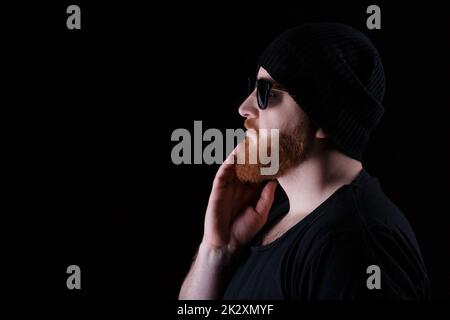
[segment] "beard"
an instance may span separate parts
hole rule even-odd
[[[273,152],[279,152],[279,162],[278,171],[274,174],[266,175],[261,173],[261,169],[265,167],[269,167],[271,163],[265,164],[261,163],[260,155],[261,137],[258,130],[253,126],[251,121],[246,120],[245,127],[248,129],[256,129],[256,137],[251,138],[247,135],[238,147],[238,158],[245,159],[244,163],[235,163],[235,170],[236,176],[240,182],[258,183],[267,180],[274,180],[286,173],[290,169],[300,164],[304,159],[309,145],[310,129],[309,123],[305,121],[295,128],[285,132],[279,132],[279,141],[278,146],[273,147],[270,141],[270,134],[266,144],[267,148],[267,154],[273,159]],[[250,163],[249,149],[257,150],[256,163]]]

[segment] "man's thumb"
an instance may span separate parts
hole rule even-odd
[[[259,199],[256,205],[255,209],[257,213],[266,219],[274,200],[275,190],[277,186],[277,181],[275,180],[276,181],[271,181],[267,183],[264,187],[262,191]]]

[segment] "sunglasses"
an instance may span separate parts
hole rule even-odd
[[[279,85],[268,80],[264,79],[254,79],[250,77],[248,80],[248,95],[250,95],[256,87],[256,92],[258,107],[262,110],[266,109],[268,105],[270,96],[272,95],[271,91],[276,90],[286,92],[286,89]]]

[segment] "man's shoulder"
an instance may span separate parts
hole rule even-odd
[[[365,243],[372,243],[367,241],[368,238],[392,241],[396,241],[398,238],[413,245],[418,247],[414,233],[407,219],[398,207],[384,194],[377,180],[366,175],[354,183],[342,187],[330,200],[320,213],[315,217],[302,238],[302,243],[314,243],[310,248],[315,248],[332,243],[359,241]]]
[[[400,230],[410,233],[412,230],[405,216],[402,212],[390,199],[383,191],[377,179],[372,177],[365,170],[354,182],[341,188],[336,196],[317,221],[317,226],[320,232],[327,234],[329,233],[342,235],[351,230],[371,230],[389,232],[396,232]]]

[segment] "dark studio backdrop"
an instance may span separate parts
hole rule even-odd
[[[316,1],[235,3],[226,2],[143,5],[139,2],[75,1],[19,3],[3,9],[5,66],[2,94],[3,149],[1,235],[1,296],[86,297],[121,296],[142,296],[160,299],[175,299],[202,235],[203,218],[216,165],[174,165],[171,160],[171,133],[177,128],[186,128],[193,134],[194,120],[202,120],[203,128],[240,128],[243,122],[236,111],[247,92],[247,78],[254,70],[259,53],[278,34],[286,29],[306,22],[323,21],[342,22],[362,30],[375,44],[381,53],[386,75],[385,116],[372,138],[364,158],[364,165],[369,172],[378,177],[386,193],[403,211],[415,230],[432,282],[432,294],[435,299],[450,298],[450,279],[447,192],[447,162],[444,157],[448,144],[445,111],[448,106],[448,51],[449,25],[440,2],[421,2]],[[82,290],[68,290],[66,286],[66,267],[72,264],[80,265],[82,273]],[[67,30],[66,9],[72,3],[81,7],[82,30]],[[366,9],[372,3],[381,7],[381,30],[368,30]]]

